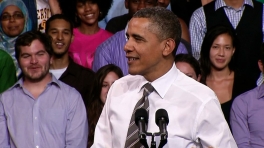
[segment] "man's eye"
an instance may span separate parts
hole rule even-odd
[[[141,1],[137,0],[132,0],[133,3],[139,3]]]
[[[135,38],[135,41],[137,42],[141,42],[144,41],[140,38]]]
[[[23,55],[20,57],[24,58],[28,58],[30,56],[28,55]]]

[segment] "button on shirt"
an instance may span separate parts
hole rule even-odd
[[[23,80],[21,79],[11,88],[5,92],[0,97],[0,148],[13,148],[17,147],[26,148],[68,148],[86,148],[88,133],[88,125],[85,107],[80,94],[73,88],[56,79],[53,75],[52,77],[52,81],[48,83],[45,90],[41,93],[37,99],[34,99],[28,90],[23,85]]]
[[[151,84],[156,90],[148,96],[149,102],[149,115],[148,132],[159,132],[159,128],[155,123],[155,113],[158,109],[162,108],[167,110],[170,122],[167,127],[168,133],[168,142],[163,148],[188,148],[192,147],[199,148],[203,147],[228,148],[237,148],[236,144],[231,134],[230,130],[221,110],[219,101],[213,91],[204,85],[203,85],[181,73],[174,64],[171,69],[164,75],[151,83]],[[137,76],[128,75],[116,81],[112,86],[109,91],[106,103],[98,122],[96,128],[93,148],[119,148],[124,147],[129,124],[134,107],[143,94],[142,86],[148,82],[143,76],[135,75]],[[159,145],[160,137],[156,137],[157,146]],[[152,138],[148,137],[149,146]]]

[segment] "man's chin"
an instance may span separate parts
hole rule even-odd
[[[53,54],[56,58],[60,58],[64,56],[66,54],[67,54],[68,51],[64,52],[54,52]]]
[[[130,70],[129,68],[128,73],[131,75],[139,75],[140,73],[139,72],[135,70]]]
[[[29,75],[24,75],[26,79],[32,82],[39,82],[45,78],[45,76],[49,73],[45,74],[41,74]]]

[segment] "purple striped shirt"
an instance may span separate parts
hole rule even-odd
[[[264,120],[263,116],[264,112],[264,84],[262,84],[262,85],[242,94],[235,98],[234,102],[233,102],[231,110],[230,117],[231,126],[234,138],[239,148],[263,148],[264,146],[264,130],[263,126]]]
[[[23,85],[23,80],[21,79],[12,87],[0,95],[0,148],[14,148],[18,147],[25,148],[87,148],[88,127],[86,111],[81,95],[73,88],[58,80],[53,76],[51,82],[47,84],[46,89],[41,93],[37,99],[34,99],[31,94]]]

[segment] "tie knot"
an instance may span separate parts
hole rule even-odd
[[[147,96],[154,91],[154,87],[149,83],[146,83],[144,86],[144,90],[143,95],[146,96]]]

